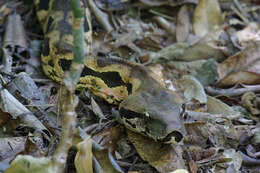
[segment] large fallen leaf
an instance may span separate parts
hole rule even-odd
[[[128,136],[130,141],[132,142],[141,158],[144,160],[149,162],[149,164],[157,169],[157,171],[164,173],[173,171],[177,169],[185,168],[183,160],[178,151],[175,150],[171,145],[167,145],[157,142],[154,141],[146,137],[128,130],[127,129]]]
[[[238,118],[241,114],[238,112],[234,110],[229,106],[223,102],[218,99],[215,98],[210,96],[207,96],[207,103],[208,113],[215,114],[223,114],[221,115],[225,116],[230,119]]]
[[[207,44],[199,42],[193,45],[189,45],[186,43],[176,43],[169,46],[160,50],[153,58],[152,56],[152,62],[154,63],[158,63],[172,61],[193,61],[197,60],[213,58],[213,59],[220,60],[224,58],[225,56],[223,52],[224,51],[219,48],[213,47]]]
[[[218,72],[219,80],[218,85],[221,86],[227,86],[236,84],[240,83],[249,84],[260,84],[260,42],[255,42],[236,54],[230,57],[224,61],[218,66],[217,71]]]
[[[208,33],[216,29],[217,29],[217,27],[221,25],[222,21],[222,19],[220,7],[218,1],[219,0],[200,0],[200,2],[195,9],[194,13],[193,24],[193,28],[194,32],[197,36],[202,37],[206,35]]]

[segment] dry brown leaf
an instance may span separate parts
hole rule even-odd
[[[231,119],[236,118],[237,118],[241,115],[240,113],[235,111],[229,106],[223,102],[218,99],[215,98],[210,96],[207,96],[207,103],[208,113],[215,114],[221,114],[226,117]]]
[[[218,72],[219,80],[218,85],[221,86],[228,86],[233,85],[238,83],[251,84],[260,84],[260,42],[255,42],[236,54],[230,57],[224,61],[218,66],[217,71]]]
[[[195,9],[194,13],[193,24],[193,28],[194,32],[197,36],[202,37],[204,36],[211,31],[215,30],[216,28],[222,24],[222,19],[220,7],[218,1],[219,0],[200,0],[200,2]]]
[[[185,5],[183,6],[182,6],[178,14],[177,20],[176,35],[177,42],[182,42],[186,41],[186,38],[187,40],[189,34],[189,30],[191,26],[189,15],[188,7]]]
[[[171,145],[167,145],[157,142],[154,141],[146,137],[128,130],[127,129],[128,136],[131,142],[132,142],[141,158],[144,160],[149,162],[149,164],[156,168],[158,172],[168,172],[176,170],[176,169],[185,168],[184,163],[181,156],[180,158],[178,155]]]

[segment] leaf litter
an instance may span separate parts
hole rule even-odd
[[[77,108],[78,118],[78,127],[84,129],[75,136],[74,145],[79,147],[77,153],[69,154],[67,172],[83,172],[97,170],[105,172],[208,172],[260,172],[260,132],[259,128],[260,96],[260,59],[259,26],[260,4],[256,1],[229,0],[225,1],[212,0],[164,1],[159,0],[121,1],[96,1],[86,0],[94,17],[92,22],[96,31],[93,37],[93,55],[104,55],[110,57],[121,57],[133,62],[142,63],[157,72],[170,89],[181,91],[186,95],[187,107],[184,115],[187,134],[181,144],[168,145],[156,142],[134,133],[126,130],[114,120],[118,117],[114,104],[110,105],[98,98],[94,98],[84,91],[79,94],[81,99]],[[35,26],[39,25],[32,10],[32,3],[20,2],[14,0],[0,2],[1,42],[2,51],[1,79],[2,83],[1,98],[1,146],[11,153],[1,152],[0,170],[8,172],[16,172],[23,164],[32,165],[24,172],[53,172],[48,165],[52,164],[51,158],[61,136],[60,126],[61,118],[58,105],[59,86],[46,78],[39,69],[40,60],[40,53],[39,44],[43,38],[42,31]],[[16,83],[15,78],[22,75],[26,84]],[[7,83],[12,89],[5,89]],[[23,86],[15,89],[15,85]],[[19,72],[29,72],[27,75]],[[23,157],[20,153],[28,155]],[[86,137],[86,131],[90,136]]]

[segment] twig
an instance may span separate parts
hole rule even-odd
[[[241,88],[233,89],[235,88],[227,89],[215,89],[211,87],[207,87],[205,88],[208,94],[209,93],[211,95],[217,95],[234,96],[239,96],[245,93],[246,92],[250,92],[248,91],[255,92],[260,92],[260,85],[252,85],[254,86],[242,85],[246,88]]]
[[[234,13],[240,17],[243,21],[245,25],[249,23],[248,19],[242,15],[239,11],[238,9],[237,11],[237,7],[236,9],[232,4],[231,8],[234,12]]]
[[[74,55],[70,69],[66,72],[63,80],[64,84],[61,89],[61,97],[60,101],[61,111],[63,116],[62,129],[62,135],[58,146],[56,150],[52,159],[52,169],[56,172],[64,172],[65,165],[69,148],[72,146],[73,139],[76,129],[75,130],[76,123],[76,119],[77,115],[75,111],[75,108],[78,103],[78,98],[74,94],[78,80],[84,67],[85,58],[86,52],[86,46],[88,55],[90,51],[90,45],[92,41],[91,38],[91,33],[92,35],[91,29],[88,39],[88,45],[85,44],[84,39],[84,30],[83,26],[84,22],[83,10],[80,5],[80,0],[69,0],[72,9],[73,15],[73,24],[72,28],[74,41],[73,42],[74,49],[73,51]],[[91,28],[90,21],[90,16],[86,16],[88,17],[89,28]]]
[[[103,12],[98,8],[93,0],[87,0],[87,3],[90,9],[96,18],[97,20],[100,24],[108,33],[112,31],[113,30],[113,26],[110,23],[109,16],[105,13]]]

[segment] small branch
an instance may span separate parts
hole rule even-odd
[[[70,2],[72,8],[73,16],[73,24],[72,29],[74,41],[73,42],[74,47],[73,48],[74,57],[69,71],[65,73],[64,83],[67,88],[72,92],[74,92],[75,88],[84,66],[86,51],[86,46],[88,46],[90,46],[89,44],[91,44],[92,40],[88,42],[88,45],[86,45],[85,41],[84,40],[84,14],[83,10],[80,5],[80,1],[78,0],[72,0],[68,1]],[[91,27],[90,25],[89,28]]]
[[[52,159],[52,169],[56,172],[60,172],[60,173],[64,172],[65,165],[69,148],[72,146],[73,139],[74,133],[75,135],[76,119],[77,115],[75,111],[75,107],[77,106],[78,102],[78,98],[74,94],[78,80],[84,67],[85,55],[90,53],[90,48],[92,41],[92,30],[90,29],[90,32],[87,33],[87,46],[84,39],[84,12],[80,5],[80,0],[69,0],[70,4],[72,8],[73,16],[73,24],[72,28],[74,41],[73,42],[73,47],[74,47],[73,51],[74,55],[70,69],[66,72],[63,80],[64,84],[61,89],[60,106],[63,117],[62,126],[62,135],[58,146],[56,150]],[[87,19],[88,24],[91,29],[90,16],[88,12]],[[86,8],[86,13],[88,10]]]
[[[246,92],[260,92],[260,85],[254,85],[250,86],[246,85],[242,85],[246,88],[238,88],[222,89],[215,89],[211,87],[207,87],[205,88],[208,94],[209,93],[211,95],[217,95],[234,96],[238,96],[242,95]]]

